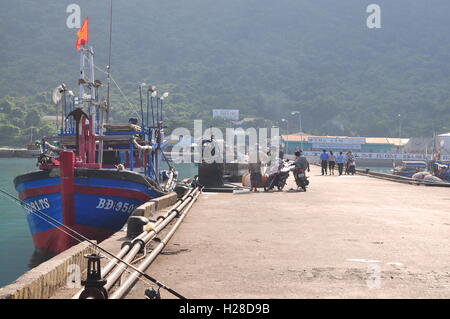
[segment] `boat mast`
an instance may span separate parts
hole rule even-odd
[[[78,123],[81,127],[77,127],[78,132],[82,132],[80,137],[77,133],[77,141],[81,139],[81,143],[77,143],[77,151],[80,156],[83,163],[95,164],[95,152],[96,148],[95,141],[95,136],[97,129],[97,124],[96,113],[98,105],[97,96],[97,91],[99,86],[98,81],[95,81],[94,70],[94,52],[92,47],[85,44],[81,46],[80,55],[80,59],[79,98],[76,110],[70,113],[74,113],[77,109],[81,110],[83,105],[87,105],[87,114],[85,114],[89,123],[88,125],[82,117],[80,124]],[[88,137],[85,136],[86,130],[90,131]]]
[[[106,117],[106,124],[109,124],[110,112],[110,94],[111,74],[111,63],[112,43],[112,33],[113,13],[113,0],[111,0],[110,3],[110,20],[109,41],[109,57],[107,69],[107,96]]]
[[[109,42],[109,56],[107,68],[107,92],[106,105],[105,109],[101,108],[100,111],[101,117],[100,122],[99,135],[100,137],[98,151],[98,164],[102,165],[103,161],[104,143],[103,139],[105,116],[106,118],[106,124],[109,124],[110,102],[110,94],[111,72],[111,63],[112,41],[112,0],[110,2],[110,19]]]

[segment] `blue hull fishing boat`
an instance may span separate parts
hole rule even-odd
[[[162,115],[162,101],[168,94],[158,98],[154,86],[140,85],[141,107],[140,121],[132,118],[127,124],[109,124],[110,103],[109,94],[110,73],[108,71],[108,92],[106,100],[99,100],[99,90],[103,83],[94,78],[94,51],[84,40],[79,47],[81,58],[79,86],[79,95],[75,96],[63,83],[53,93],[53,99],[57,106],[59,121],[58,136],[43,139],[40,144],[41,154],[38,160],[39,170],[18,176],[14,180],[15,187],[26,207],[28,223],[35,246],[39,251],[54,253],[59,253],[78,243],[78,240],[43,216],[47,215],[92,240],[102,241],[124,226],[128,218],[136,207],[151,199],[167,194],[175,188],[177,173],[168,161],[169,170],[161,170],[161,163],[165,159],[162,149],[165,142]],[[147,92],[147,105],[144,113],[143,92]],[[153,100],[156,100],[156,111],[153,106]]]
[[[417,173],[426,171],[428,167],[427,163],[424,161],[402,161],[401,166],[397,167],[395,167],[393,173],[394,175],[398,175],[404,177],[410,177],[410,178],[415,174]]]
[[[441,179],[445,182],[450,182],[450,161],[448,161],[436,160],[431,163],[431,166],[433,175]]]

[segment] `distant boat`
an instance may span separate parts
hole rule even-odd
[[[431,164],[431,170],[433,175],[441,179],[446,182],[450,182],[450,161],[433,161]]]
[[[410,177],[410,178],[415,174],[419,172],[422,172],[427,170],[427,163],[424,161],[402,161],[400,166],[395,167],[393,171],[393,174],[405,177]]]

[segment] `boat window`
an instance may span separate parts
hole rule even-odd
[[[104,151],[103,156],[103,164],[106,165],[116,165],[121,163],[120,161],[120,157],[117,151]]]

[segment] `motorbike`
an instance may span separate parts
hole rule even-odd
[[[269,175],[264,186],[264,191],[268,192],[268,191],[273,189],[277,186],[278,191],[282,191],[286,184],[286,182],[289,176],[290,169],[288,166],[284,165],[278,172],[273,173]]]
[[[305,170],[301,169],[297,169],[294,167],[292,167],[291,170],[293,173],[297,186],[301,188],[306,192],[309,182],[308,178],[305,173]]]

